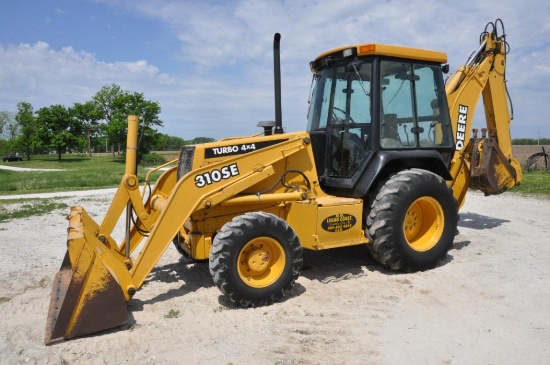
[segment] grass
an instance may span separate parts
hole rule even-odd
[[[57,209],[65,209],[69,207],[66,204],[57,202],[53,199],[19,199],[17,200],[0,200],[1,205],[0,208],[0,222],[18,218],[22,218],[50,213],[51,212]]]
[[[536,171],[534,172],[524,172],[522,182],[520,186],[514,187],[511,191],[523,194],[539,196],[550,198],[550,172],[544,171]]]
[[[32,160],[13,163],[3,163],[8,166],[49,169],[60,169],[64,171],[28,171],[24,172],[18,171],[0,170],[0,195],[21,194],[29,193],[63,191],[80,190],[114,187],[118,186],[125,171],[125,162],[122,156],[114,158],[110,156],[101,156],[87,157],[76,155],[63,155],[62,160],[58,161],[54,155],[47,155],[43,156],[33,156]],[[138,178],[144,178],[146,172],[144,168],[140,167],[138,173]],[[152,179],[156,179],[161,173],[155,173]]]
[[[123,157],[101,156],[88,157],[76,155],[63,155],[62,160],[58,161],[57,156],[51,155],[33,156],[31,160],[14,163],[2,163],[8,166],[39,169],[60,169],[64,171],[13,171],[0,169],[0,195],[10,195],[47,192],[85,190],[114,187],[118,186],[125,171],[125,162]],[[68,206],[53,199],[18,199],[16,200],[0,200],[0,222],[12,219],[46,214],[58,209],[66,209]],[[144,179],[147,171],[144,167],[138,167],[138,178]],[[156,172],[151,175],[152,183],[160,176],[161,172]]]
[[[58,161],[54,155],[35,156],[29,161],[3,164],[10,166],[50,169],[61,169],[65,171],[41,171],[19,172],[0,169],[0,195],[8,195],[45,192],[82,190],[113,187],[118,186],[125,171],[124,157],[99,156],[89,157],[74,155],[64,155],[62,160]],[[20,199],[16,200],[0,200],[0,222],[12,219],[46,214],[58,209],[67,209],[66,204],[60,203],[53,199]],[[542,171],[524,172],[521,185],[512,189],[512,193],[531,195],[550,199],[550,172]],[[145,177],[146,169],[141,166],[138,170],[138,177],[141,179]],[[153,181],[160,176],[160,172],[155,172],[152,177]]]
[[[180,313],[180,311],[178,310],[170,309],[168,313],[163,317],[168,318],[178,318]]]

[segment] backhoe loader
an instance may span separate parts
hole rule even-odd
[[[458,212],[470,187],[489,195],[501,193],[521,183],[521,165],[512,157],[509,103],[505,80],[507,45],[501,20],[488,24],[481,35],[479,47],[459,70],[444,81],[448,69],[446,53],[384,44],[362,44],[338,48],[319,55],[309,64],[314,77],[306,132],[285,133],[282,126],[280,72],[280,34],[274,37],[275,122],[261,122],[262,131],[252,136],[181,147],[179,158],[159,167],[168,167],[151,188],[149,172],[143,184],[138,180],[136,168],[138,117],[129,115],[125,174],[102,222],[97,224],[81,206],[70,208],[67,251],[59,272],[55,275],[44,340],[47,345],[121,325],[127,321],[126,303],[135,295],[165,250],[173,243],[180,252],[192,260],[207,260],[214,283],[232,302],[248,307],[270,304],[283,298],[292,288],[300,273],[304,250],[321,250],[354,245],[367,245],[374,258],[385,267],[406,272],[429,269],[437,265],[452,246],[457,229]],[[472,131],[475,107],[482,96],[487,128]],[[119,243],[111,236],[118,221],[125,224],[125,238]]]

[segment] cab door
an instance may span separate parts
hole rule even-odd
[[[371,97],[371,78],[372,62],[363,60],[356,60],[346,64],[322,70],[315,75],[316,85],[312,95],[313,101],[310,110],[308,130],[312,136],[317,167],[321,180],[332,179],[352,179],[357,176],[371,153],[372,138]]]

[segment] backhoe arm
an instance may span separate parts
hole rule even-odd
[[[511,116],[509,110],[505,76],[507,45],[504,34],[498,36],[496,26],[502,21],[498,20],[493,25],[493,31],[482,33],[480,46],[465,65],[456,72],[447,83],[446,90],[450,115],[455,135],[456,150],[451,165],[452,186],[453,192],[461,207],[463,203],[468,187],[483,191],[487,195],[499,194],[521,183],[521,167],[518,161],[513,157],[510,130]],[[481,129],[481,137],[476,129],[472,130],[475,110],[480,96],[482,95],[485,113],[486,127]]]

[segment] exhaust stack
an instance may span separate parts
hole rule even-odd
[[[274,43],[273,47],[274,55],[274,85],[275,97],[275,123],[274,134],[283,134],[282,121],[281,91],[281,82],[280,59],[280,41],[281,37],[280,33],[275,33],[274,38]]]

